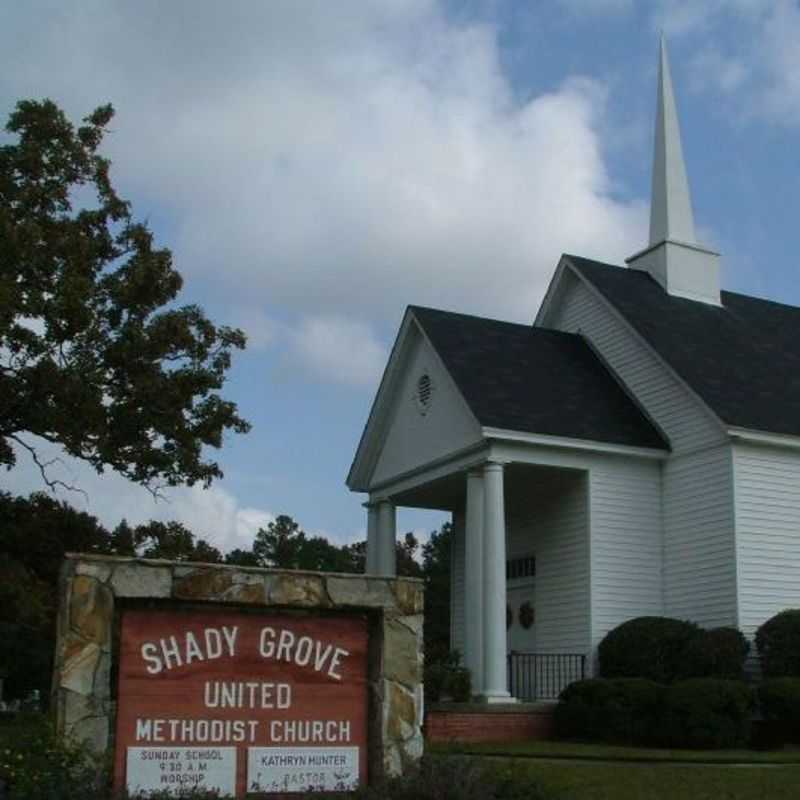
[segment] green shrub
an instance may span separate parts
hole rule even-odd
[[[765,677],[800,677],[800,609],[787,609],[770,618],[757,630],[755,638],[756,646],[761,658],[761,667]]]
[[[619,679],[590,679],[573,683],[562,692],[555,713],[555,725],[557,734],[564,738],[622,744],[641,745],[654,743],[665,688],[649,680],[634,678]]]
[[[432,663],[425,667],[424,676],[425,704],[436,703],[447,699],[457,702],[468,702],[471,697],[471,676],[468,669],[460,665],[460,655],[458,651],[452,651],[441,661]]]
[[[12,722],[4,724],[0,730],[0,779],[7,787],[7,800],[50,800],[61,798],[102,796],[96,787],[98,774],[97,765],[84,748],[63,741],[57,738],[47,720],[40,715],[20,715]]]
[[[681,665],[685,650],[691,641],[700,634],[700,629],[696,624],[665,617],[640,617],[625,622],[609,632],[601,642],[598,649],[600,673],[604,678],[633,677],[644,678],[660,683],[671,683],[681,675]]]
[[[701,631],[687,643],[679,666],[681,678],[701,677],[736,680],[741,680],[745,661],[751,645],[738,629],[729,626]]]
[[[673,747],[707,749],[745,747],[750,741],[751,719],[754,702],[753,693],[747,685],[740,681],[698,678],[675,683],[664,695],[664,705],[660,723],[660,734],[665,745]]]
[[[769,723],[774,724],[780,741],[800,743],[800,678],[792,677],[767,679],[758,687],[758,697],[764,719]]]

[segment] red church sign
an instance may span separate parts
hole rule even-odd
[[[121,623],[114,787],[136,793],[168,790],[175,793],[197,787],[241,797],[246,792],[280,793],[353,788],[367,779],[367,624],[365,616],[330,617],[209,610],[130,610],[123,611]]]

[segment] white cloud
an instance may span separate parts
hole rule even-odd
[[[731,93],[740,89],[748,79],[750,71],[742,60],[724,55],[718,48],[709,47],[701,50],[693,57],[689,66],[694,90],[700,91],[710,89],[718,89],[725,93]]]
[[[334,382],[360,386],[373,387],[377,384],[388,356],[387,350],[376,337],[368,325],[354,320],[331,316],[306,318],[292,334],[292,351],[306,367]]]
[[[48,475],[80,489],[78,493],[61,489],[53,496],[95,516],[108,528],[112,530],[124,517],[132,526],[154,520],[181,522],[197,536],[205,539],[224,552],[237,548],[249,549],[259,527],[266,527],[275,517],[269,510],[241,506],[235,496],[219,482],[206,490],[199,486],[163,489],[163,499],[157,500],[146,490],[111,471],[99,475],[83,462],[64,455],[61,450],[33,437],[26,437],[26,441],[36,445],[43,461],[58,459],[48,469]],[[19,496],[46,489],[40,474],[27,453],[17,448],[17,465],[4,476],[3,489]]]
[[[559,4],[571,13],[583,16],[587,14],[598,15],[618,14],[627,13],[633,10],[634,6],[634,0],[558,0]]]
[[[653,16],[653,26],[663,28],[670,37],[713,37],[726,44],[703,45],[690,60],[690,69],[694,86],[700,90],[720,91],[728,95],[735,95],[736,106],[730,110],[737,120],[758,116],[783,125],[800,125],[800,50],[797,45],[800,40],[800,7],[792,0],[712,0],[702,3],[691,0],[662,0]]]
[[[108,97],[120,108],[109,143],[116,175],[141,215],[162,212],[176,227],[170,238],[179,268],[189,277],[202,274],[230,304],[316,318],[355,317],[371,324],[395,318],[409,301],[530,321],[562,249],[619,261],[645,242],[646,214],[639,204],[620,201],[612,192],[598,132],[605,106],[602,85],[589,81],[568,81],[554,91],[517,104],[500,64],[494,28],[483,24],[456,24],[445,17],[438,2],[273,3],[224,5],[208,3],[86,5],[45,14],[21,5],[0,46],[15,68],[0,71],[0,96],[51,95],[77,116]]]

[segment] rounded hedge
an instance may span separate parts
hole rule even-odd
[[[745,637],[738,629],[730,627],[721,627],[713,629],[700,631],[698,635],[691,639],[686,646],[679,664],[680,675],[684,678],[701,677],[738,680],[742,678],[746,658],[751,646]]]
[[[632,677],[644,678],[661,683],[670,683],[684,675],[682,664],[685,651],[690,642],[701,634],[701,630],[696,624],[666,617],[638,617],[622,624],[608,633],[599,645],[598,652],[600,673],[603,678]]]
[[[664,705],[660,725],[660,733],[664,744],[671,747],[708,749],[745,747],[749,744],[751,729],[751,719],[754,702],[753,691],[741,681],[696,678],[680,682],[670,687],[664,697]]]
[[[791,677],[769,679],[762,682],[758,689],[758,697],[764,719],[776,726],[779,740],[800,743],[800,696],[800,678]]]
[[[626,679],[589,679],[573,683],[561,693],[554,717],[556,733],[562,738],[632,745],[654,744],[665,687],[648,680],[635,678]]]
[[[800,677],[800,609],[787,609],[770,618],[757,630],[755,638],[757,649],[761,658],[762,671],[765,677]]]
[[[675,747],[680,748],[729,748],[746,746],[750,740],[753,693],[747,685],[739,681],[697,678],[666,686],[642,679],[593,679],[576,682],[562,692],[555,713],[556,734],[563,738],[615,744]]]

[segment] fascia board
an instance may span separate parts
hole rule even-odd
[[[791,449],[800,449],[800,437],[787,434],[778,434],[732,426],[726,429],[731,439],[756,444],[760,444]]]
[[[565,255],[562,255],[543,299],[533,324],[534,327],[546,327],[546,322],[549,316],[550,311],[554,304],[561,288],[561,284],[564,271],[568,268],[568,263]]]
[[[669,451],[657,448],[648,448],[597,441],[515,431],[488,427],[484,427],[481,432],[489,440],[507,441],[533,445],[587,451],[606,454],[615,454],[657,460],[666,460],[670,455]]]
[[[400,375],[404,352],[411,327],[413,315],[411,310],[407,308],[381,379],[345,483],[351,491],[367,492],[369,478],[378,456],[380,444],[382,440],[381,431],[385,425],[392,394],[391,390]]]

